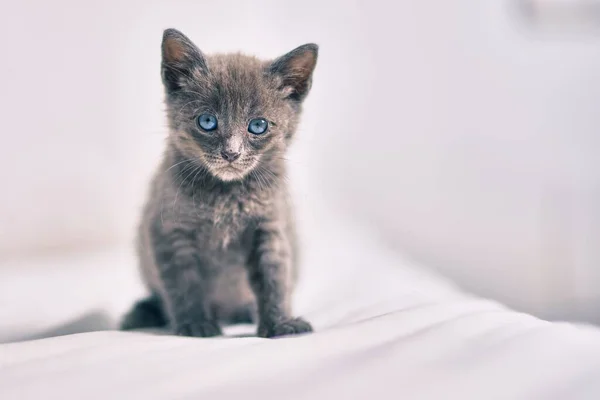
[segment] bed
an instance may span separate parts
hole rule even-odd
[[[287,399],[600,399],[600,330],[590,326],[548,322],[509,309],[498,303],[470,296],[442,278],[406,260],[362,230],[334,223],[322,224],[308,247],[303,275],[296,299],[297,313],[314,323],[315,334],[271,340],[252,337],[253,326],[228,327],[224,337],[207,339],[176,337],[160,331],[120,332],[113,329],[119,316],[142,291],[135,273],[135,259],[128,248],[109,248],[79,253],[6,261],[0,270],[0,399]]]

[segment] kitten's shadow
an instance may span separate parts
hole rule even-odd
[[[53,328],[36,333],[30,334],[16,334],[0,341],[0,343],[6,343],[35,340],[74,334],[102,331],[117,330],[115,322],[104,311],[93,311],[66,323]],[[224,327],[224,335],[219,338],[224,339],[247,338],[256,337],[256,325],[234,325]],[[167,329],[141,329],[134,332],[156,335],[172,335],[171,331]]]
[[[115,329],[115,325],[110,317],[104,311],[93,311],[59,326],[41,332],[30,334],[19,334],[8,337],[6,340],[2,340],[3,343],[35,340],[42,339],[73,334],[100,331],[105,331]]]
[[[216,337],[220,339],[253,338],[257,338],[256,331],[256,325],[244,324],[238,325],[231,325],[223,327],[223,336]],[[150,329],[144,329],[134,330],[131,332],[143,333],[153,335],[168,336],[173,334],[169,329],[165,328],[154,328]]]
[[[241,333],[243,334],[227,335],[226,334],[225,338],[253,338],[257,337],[256,334],[252,333]]]

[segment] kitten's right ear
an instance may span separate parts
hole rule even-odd
[[[205,58],[197,46],[187,37],[177,30],[173,29],[166,29],[163,34],[162,47],[162,57],[161,72],[163,82],[168,92],[174,92],[181,89],[181,83],[182,79],[191,78],[191,71],[198,70],[207,71]]]
[[[269,68],[270,72],[281,77],[283,87],[289,90],[289,98],[298,101],[302,101],[306,96],[311,88],[312,80],[312,75],[316,65],[318,53],[318,46],[312,42],[301,46],[282,56],[272,62]]]

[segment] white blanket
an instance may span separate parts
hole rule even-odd
[[[211,339],[182,338],[159,333],[91,332],[27,341],[16,340],[82,331],[111,329],[117,317],[141,291],[135,280],[133,256],[118,250],[25,262],[16,260],[0,270],[0,339],[13,342],[0,345],[0,399],[321,399],[569,399],[600,399],[600,331],[590,327],[546,322],[464,294],[441,279],[415,267],[367,236],[338,226],[319,226],[319,235],[312,238],[305,259],[305,273],[296,301],[298,313],[314,323],[316,334],[272,340],[251,337],[252,326],[227,328],[227,337]]]

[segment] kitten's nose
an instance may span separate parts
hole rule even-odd
[[[238,152],[227,151],[223,150],[221,153],[222,158],[229,162],[232,162],[236,160],[240,157],[240,153]]]

